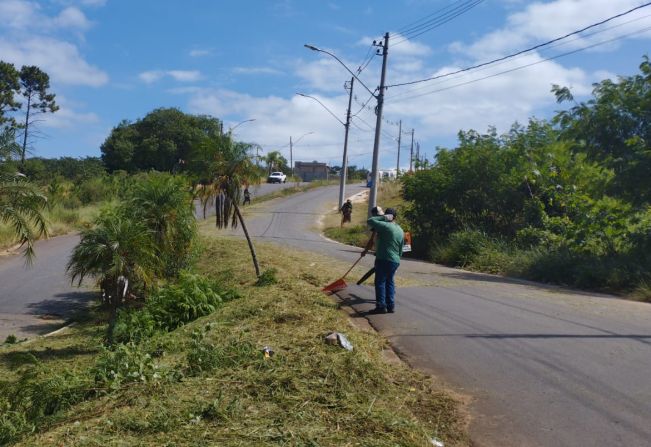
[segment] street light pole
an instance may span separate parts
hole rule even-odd
[[[229,137],[232,135],[233,130],[240,126],[241,125],[246,123],[255,121],[257,119],[249,119],[241,122],[230,128],[228,133]]]
[[[397,163],[396,178],[397,179],[399,175],[400,165],[400,161],[401,141],[402,128],[401,126],[402,122],[400,119],[399,124],[398,145],[397,159]]]
[[[290,161],[291,175],[293,178],[294,174],[293,155],[293,149],[292,136],[290,136],[290,144],[289,142],[290,150]]]
[[[389,33],[387,32],[384,37],[384,42],[382,45],[381,43],[383,60],[380,84],[377,99],[375,139],[374,140],[372,171],[372,183],[369,196],[368,209],[368,216],[371,217],[373,208],[377,206],[377,191],[379,179],[379,172],[378,168],[379,162],[379,152],[380,136],[382,120],[382,112],[383,108],[385,84],[386,70],[389,42]]]
[[[348,159],[347,155],[349,130],[351,117],[351,109],[353,94],[353,89],[354,81],[355,77],[351,77],[350,85],[349,100],[346,119],[345,128],[345,135],[343,155],[342,166],[342,171],[340,174],[339,209],[341,209],[343,205],[345,193],[345,187],[347,179]]]

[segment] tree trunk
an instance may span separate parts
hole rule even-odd
[[[21,162],[20,166],[22,171],[24,171],[24,167],[26,151],[26,147],[28,134],[29,118],[31,107],[31,95],[29,95],[28,100],[26,112],[25,124],[24,129],[24,133],[22,149],[21,158]]]
[[[256,273],[256,277],[260,277],[260,271],[257,258],[256,252],[244,221],[239,209],[239,207],[235,201],[233,201],[233,205],[239,221],[241,225],[247,241],[251,254]]]
[[[110,312],[108,331],[107,336],[107,340],[109,345],[113,345],[114,339],[114,332],[117,320],[117,312],[119,304],[120,299],[119,292],[119,282],[115,280],[115,286],[114,295],[110,305],[111,307]]]

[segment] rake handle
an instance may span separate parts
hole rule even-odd
[[[363,257],[364,256],[360,256],[344,275],[340,278],[342,279],[346,279],[345,278],[352,270],[361,260]]]

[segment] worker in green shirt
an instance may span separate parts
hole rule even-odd
[[[397,213],[395,209],[391,208],[386,208],[384,216],[372,216],[366,222],[377,235],[376,245],[375,278],[376,307],[369,313],[393,313],[395,308],[395,289],[394,276],[399,266],[404,240],[404,233],[402,229],[395,221]],[[366,254],[368,250],[362,251],[362,257]]]

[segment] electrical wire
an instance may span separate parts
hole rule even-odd
[[[587,46],[538,61],[528,64],[516,67],[486,76],[450,86],[421,94],[403,97],[398,97],[393,102],[398,102],[416,98],[456,88],[477,82],[513,72],[533,66],[549,61],[561,58],[602,45],[614,42],[615,41],[651,30],[651,26],[614,38],[610,39]]]
[[[441,26],[451,21],[482,3],[485,0],[470,0],[448,12],[425,23],[403,33],[401,33],[402,39],[396,42],[391,45],[394,47],[408,40],[411,40],[417,37]]]
[[[619,18],[646,7],[650,6],[651,2],[647,2],[622,13],[610,17],[601,21],[543,43],[516,52],[490,61],[478,64],[448,73],[418,80],[394,84],[386,86],[386,88],[396,87],[415,84],[434,80],[472,70],[506,60],[522,54],[527,53],[554,43],[598,26],[602,25],[615,19]]]
[[[583,35],[575,37],[574,39],[558,42],[547,47],[542,51],[544,52],[556,48],[569,45],[577,41],[603,33],[651,17],[651,13],[637,18],[608,27]],[[431,84],[424,85],[419,87],[413,87],[394,96],[389,96],[385,99],[389,99],[403,96],[415,92],[430,88],[434,85],[441,85],[450,81],[454,81],[463,77],[463,75],[455,77]],[[522,54],[511,59],[498,62],[494,64],[486,66],[473,70],[472,73],[482,72],[508,63],[525,56],[527,54]]]

